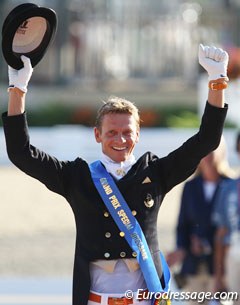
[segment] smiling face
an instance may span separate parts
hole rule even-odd
[[[128,159],[133,152],[135,146],[139,139],[139,128],[137,123],[133,115],[126,113],[108,113],[103,116],[101,127],[95,127],[94,130],[96,141],[102,145],[102,152],[114,161],[117,162],[122,162]]]

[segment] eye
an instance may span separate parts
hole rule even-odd
[[[129,137],[133,135],[133,131],[129,130],[128,130],[123,133],[124,135],[125,136]]]
[[[111,137],[111,136],[115,136],[116,132],[113,130],[109,130],[111,131],[108,131],[107,135]]]

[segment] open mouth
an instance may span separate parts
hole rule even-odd
[[[115,150],[120,151],[126,150],[127,147],[111,147]]]

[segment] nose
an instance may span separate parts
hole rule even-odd
[[[123,134],[118,134],[117,136],[116,134],[115,141],[122,143],[125,143],[126,141],[126,140]]]

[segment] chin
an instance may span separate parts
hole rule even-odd
[[[120,156],[122,157],[118,156],[114,158],[114,161],[119,163],[122,162],[126,161],[128,158],[128,156]]]
[[[118,163],[126,161],[131,156],[127,153],[122,151],[122,152],[113,151],[113,153],[107,155],[112,159],[112,160]]]

